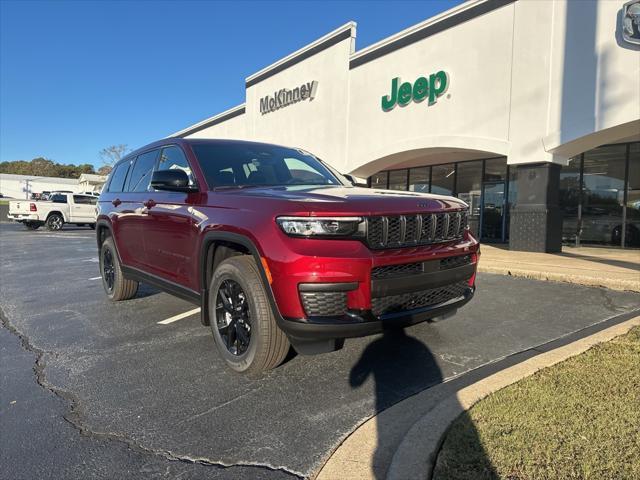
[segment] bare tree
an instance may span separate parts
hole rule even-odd
[[[103,165],[112,167],[129,151],[128,146],[124,144],[114,145],[107,147],[103,149],[99,152],[100,157],[103,163]]]
[[[110,165],[102,165],[97,171],[98,174],[101,175],[107,175],[112,171],[113,167]]]

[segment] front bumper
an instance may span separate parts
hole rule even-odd
[[[369,335],[383,331],[388,325],[399,326],[411,325],[451,313],[465,304],[472,298],[475,288],[475,276],[479,251],[478,242],[469,234],[461,241],[410,248],[371,251],[358,242],[309,240],[296,240],[289,244],[285,262],[277,262],[271,257],[268,262],[273,277],[272,288],[278,313],[277,317],[279,325],[292,340],[336,339]],[[468,262],[461,264],[455,263],[455,258],[469,258]]]
[[[472,299],[476,288],[470,286],[462,296],[443,303],[405,311],[388,313],[376,316],[371,310],[357,311],[349,311],[343,316],[333,317],[293,319],[283,318],[281,328],[294,340],[311,341],[360,337],[380,333],[389,328],[398,328],[412,325],[453,313]]]

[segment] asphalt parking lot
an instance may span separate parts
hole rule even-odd
[[[114,304],[107,301],[99,277],[96,244],[92,230],[66,228],[62,232],[29,231],[18,225],[0,224],[0,302],[3,326],[0,330],[2,381],[0,392],[0,458],[2,478],[177,478],[291,478],[312,476],[335,447],[361,422],[408,396],[502,358],[564,336],[604,320],[640,308],[640,294],[484,274],[479,276],[477,297],[454,317],[436,324],[423,324],[406,329],[406,336],[390,341],[380,336],[346,341],[344,350],[320,356],[293,356],[282,366],[260,378],[250,379],[230,372],[216,354],[209,329],[200,325],[197,314],[166,324],[157,323],[193,309],[193,305],[145,286],[134,300]]]

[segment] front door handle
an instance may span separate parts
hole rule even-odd
[[[112,203],[115,207],[119,206],[122,203],[120,199],[118,198],[117,198],[113,200]]]
[[[152,199],[150,199],[144,202],[143,203],[144,206],[149,209],[156,205],[156,202]]]

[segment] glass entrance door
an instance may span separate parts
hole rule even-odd
[[[505,192],[506,182],[500,182],[484,182],[482,188],[483,192],[482,197],[481,223],[480,236],[482,241],[491,242],[505,242]]]

